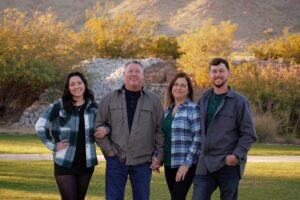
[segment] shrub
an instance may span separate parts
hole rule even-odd
[[[0,24],[0,65],[1,69],[0,80],[0,105],[7,107],[17,92],[23,93],[18,90],[22,87],[31,88],[28,92],[32,95],[36,95],[37,88],[40,91],[58,81],[73,64],[77,63],[80,59],[79,54],[74,50],[72,42],[68,34],[72,31],[68,27],[70,23],[58,21],[55,14],[50,10],[44,13],[37,11],[31,16],[24,12],[17,9],[5,9],[2,14],[2,18]]]
[[[276,117],[280,118],[282,123],[280,131],[281,134],[287,134],[291,132],[297,132],[299,137],[300,129],[300,81],[299,77],[300,73],[300,65],[293,65],[289,67],[284,66],[272,65],[263,66],[256,63],[245,63],[231,68],[232,77],[230,80],[230,84],[236,89],[247,96],[252,105],[256,106],[261,112],[271,111]]]
[[[276,137],[278,134],[279,129],[280,125],[280,121],[276,119],[272,113],[268,111],[266,112],[261,112],[257,110],[259,109],[254,109],[253,115],[254,115],[255,126],[258,139],[258,142],[263,143],[271,143],[276,141]]]
[[[86,11],[86,21],[83,28],[80,33],[80,37],[81,45],[92,48],[88,51],[93,52],[94,56],[102,57],[117,58],[121,57],[124,58],[128,58],[137,57],[142,49],[141,45],[147,42],[154,32],[155,22],[147,19],[141,20],[137,19],[137,17],[127,12],[119,13],[113,16],[106,12],[107,7],[111,7],[111,5],[97,3],[95,7]],[[89,46],[90,43],[93,46]]]
[[[181,54],[179,51],[179,45],[177,40],[176,37],[169,36],[163,35],[152,36],[145,44],[142,44],[142,49],[139,57],[157,57],[159,58],[168,60],[169,59],[175,59],[179,58]]]
[[[213,25],[213,19],[209,19],[204,21],[201,27],[193,32],[184,34],[179,37],[179,41],[180,51],[183,53],[181,57],[178,62],[186,72],[194,75],[198,85],[204,86],[208,86],[208,64],[210,60],[214,57],[221,57],[228,58],[232,51],[232,47],[233,37],[237,27],[237,25],[231,23],[230,21],[222,22],[216,25]]]
[[[293,34],[288,32],[287,28],[283,30],[283,36],[278,37],[268,40],[269,41],[260,42],[253,44],[248,47],[251,52],[258,58],[267,60],[268,59],[274,59],[283,58],[290,61],[295,61],[296,63],[300,63],[300,33],[295,33]]]

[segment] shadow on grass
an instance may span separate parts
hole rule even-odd
[[[0,161],[0,199],[59,199],[59,193],[53,175],[53,161]],[[300,195],[300,168],[299,163],[250,163],[247,166],[246,173],[240,184],[239,199],[248,200],[270,199],[274,200],[291,199],[297,199]],[[105,166],[105,162],[100,162],[96,168],[90,184],[86,200],[95,199],[104,199],[105,183],[104,176]],[[160,174],[153,173],[151,184],[151,199],[164,200],[170,199],[164,176],[163,170]],[[132,199],[129,180],[126,189],[126,194],[125,199]],[[213,195],[212,200],[216,200],[219,199],[219,193],[217,190]],[[187,199],[191,199],[192,187],[189,193]]]

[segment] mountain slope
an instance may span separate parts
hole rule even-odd
[[[122,0],[114,0],[116,6],[110,10],[112,14],[125,11],[131,12],[141,18],[149,18],[158,21],[158,25],[157,32],[162,33],[177,35],[200,26],[202,21],[208,18],[214,18],[216,22],[229,20],[239,25],[236,35],[237,40],[249,41],[253,41],[266,38],[271,35],[276,35],[281,34],[283,28],[288,26],[291,32],[300,32],[300,0],[210,0]],[[44,10],[51,6],[58,15],[60,19],[65,19],[71,17],[75,20],[75,27],[80,28],[85,19],[84,10],[91,7],[96,3],[100,1],[95,0],[50,0],[0,0],[0,10],[10,7],[17,7],[31,12],[36,9]],[[262,33],[268,29],[268,35]]]

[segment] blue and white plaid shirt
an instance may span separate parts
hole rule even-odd
[[[190,167],[192,164],[196,164],[200,151],[201,147],[200,124],[200,111],[198,105],[194,103],[189,99],[186,99],[185,102],[180,105],[177,109],[172,122],[171,131],[171,168],[178,168],[183,164]],[[169,106],[164,115],[165,118],[173,110],[174,104]]]
[[[36,122],[35,127],[37,133],[41,140],[46,146],[49,150],[53,151],[53,156],[55,163],[61,166],[69,168],[71,167],[75,156],[76,146],[78,138],[79,120],[79,112],[72,112],[72,114],[67,114],[63,108],[63,104],[61,98],[49,106],[44,115]],[[95,115],[97,111],[97,103],[89,101],[84,112],[85,133],[86,151],[86,167],[91,167],[98,164],[95,144],[94,131],[94,123]],[[67,140],[69,143],[69,147],[65,149],[57,151],[56,147],[57,143],[62,140]]]

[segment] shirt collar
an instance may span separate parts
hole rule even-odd
[[[122,93],[125,92],[125,84],[123,84],[118,90],[117,88],[118,93]],[[145,87],[142,87],[141,92],[141,93],[145,94],[146,92],[144,88]]]

